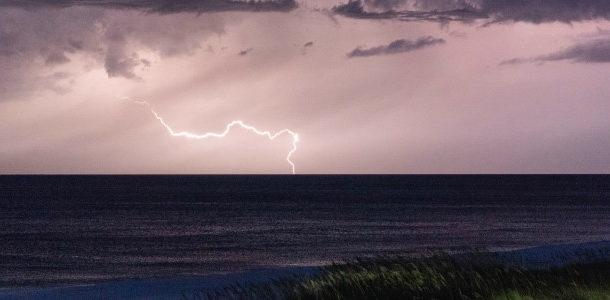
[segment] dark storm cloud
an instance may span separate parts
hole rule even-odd
[[[248,54],[254,50],[253,48],[249,48],[244,50],[243,50],[238,53],[238,55],[243,56],[247,55]]]
[[[143,60],[139,59],[136,54],[132,54],[131,56],[127,55],[121,49],[115,48],[111,48],[108,52],[105,58],[104,66],[109,77],[122,77],[130,79],[135,79],[139,77],[135,73],[135,68],[141,64]]]
[[[599,19],[610,19],[610,1],[590,0],[485,0],[481,6],[482,11],[489,13],[493,15],[493,22],[510,21],[519,21],[535,23],[553,22],[555,21],[567,23],[581,21]]]
[[[333,8],[333,12],[347,17],[369,19],[394,19],[404,21],[435,21],[439,22],[456,21],[468,22],[478,19],[489,19],[489,23],[494,23],[507,21],[512,22],[520,21],[533,23],[556,22],[573,22],[598,19],[610,19],[610,2],[597,0],[465,0],[412,0],[408,2],[415,10],[404,10],[404,1],[388,0],[348,0],[350,1]]]
[[[405,0],[364,0],[365,4],[373,8],[380,9],[386,11],[391,10],[397,7],[404,5],[407,1]]]
[[[224,34],[225,22],[222,16],[213,15],[193,21],[193,17],[189,18],[176,14],[159,16],[139,13],[135,11],[111,10],[87,7],[75,7],[60,9],[22,9],[5,7],[0,9],[0,101],[19,98],[25,95],[45,90],[49,90],[62,93],[68,91],[73,78],[57,74],[74,74],[74,68],[93,70],[99,67],[104,68],[108,77],[113,78],[139,79],[139,69],[152,65],[147,56],[168,57],[190,54],[202,49],[201,44],[208,36]]]
[[[350,58],[357,57],[365,57],[379,55],[383,55],[403,53],[412,51],[435,45],[444,43],[445,41],[442,39],[434,38],[430,36],[422,37],[416,40],[408,40],[402,39],[396,40],[387,45],[380,46],[369,48],[362,48],[358,47],[346,55]]]
[[[11,7],[38,8],[63,8],[75,6],[82,6],[99,7],[115,9],[132,9],[141,10],[147,12],[164,14],[186,12],[194,12],[198,13],[209,12],[232,11],[289,11],[297,7],[296,0],[271,0],[249,1],[225,0],[55,0],[51,1],[47,0],[6,0],[0,2],[0,6]]]
[[[221,17],[210,15],[194,21],[174,13],[198,13],[232,11],[261,12],[268,11],[287,12],[297,8],[296,0],[114,0],[0,0],[0,69],[5,80],[0,83],[0,96],[20,94],[29,90],[8,82],[12,80],[44,82],[41,86],[48,87],[53,80],[53,76],[40,74],[51,74],[71,61],[85,57],[92,59],[105,68],[107,75],[112,78],[120,77],[139,80],[138,69],[151,64],[142,53],[152,53],[165,57],[189,54],[201,49],[200,41],[207,35],[224,33],[224,21]],[[45,80],[37,80],[33,78],[43,76]],[[33,84],[31,90],[37,90]]]
[[[488,18],[487,15],[475,10],[465,8],[441,11],[439,10],[426,11],[404,10],[397,11],[392,9],[380,12],[374,11],[369,11],[365,9],[365,5],[359,0],[350,0],[348,3],[337,6],[332,9],[337,14],[352,18],[363,19],[393,19],[403,21],[426,21],[443,22],[456,21],[467,22],[475,20]]]
[[[70,62],[70,59],[62,52],[56,52],[49,54],[46,59],[45,62],[46,65],[55,65],[62,64]]]
[[[610,39],[598,39],[596,40],[580,43],[559,51],[545,55],[529,58],[518,58],[507,60],[502,62],[501,65],[505,65],[527,63],[538,63],[567,60],[580,63],[610,63]]]

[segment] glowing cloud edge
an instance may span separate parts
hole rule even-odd
[[[226,125],[225,130],[220,133],[209,132],[201,134],[196,134],[185,131],[176,131],[169,126],[163,119],[153,108],[151,104],[142,100],[135,100],[128,97],[120,97],[120,99],[130,101],[137,104],[146,106],[154,116],[173,137],[184,137],[190,139],[223,138],[230,132],[232,128],[238,125],[242,128],[261,136],[267,136],[271,141],[282,135],[289,134],[292,138],[292,147],[286,156],[286,160],[290,165],[292,170],[292,174],[296,174],[296,167],[294,163],[291,159],[291,157],[297,150],[297,144],[299,141],[299,135],[295,132],[289,129],[283,129],[275,133],[271,133],[270,131],[262,131],[252,126],[246,124],[240,120],[236,120],[232,121]]]

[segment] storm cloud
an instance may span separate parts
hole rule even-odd
[[[579,63],[610,63],[610,39],[596,39],[596,40],[584,42],[577,44],[556,52],[544,55],[528,58],[516,58],[508,60],[502,62],[501,65],[506,65],[528,63],[537,63],[566,60]]]
[[[417,0],[406,1],[385,0],[349,0],[349,2],[334,7],[333,11],[337,14],[352,18],[373,19],[393,19],[403,21],[431,21],[442,22],[457,21],[466,22],[481,19],[489,19],[488,24],[502,22],[526,22],[538,24],[548,22],[562,22],[566,23],[599,19],[610,20],[610,2],[606,1],[590,0],[472,0]]]
[[[254,50],[253,48],[247,48],[249,49],[245,49],[239,52],[238,55],[240,56],[244,56],[248,54]]]
[[[224,33],[224,18],[216,14],[197,19],[186,18],[178,13],[194,13],[193,18],[202,13],[235,11],[254,12],[289,12],[297,7],[297,0],[270,0],[250,1],[228,0],[89,0],[0,0],[0,66],[4,80],[0,85],[0,96],[4,99],[43,89],[59,91],[69,90],[69,78],[54,74],[70,74],[61,68],[68,68],[75,58],[87,58],[104,68],[109,78],[140,79],[139,70],[151,65],[150,54],[167,57],[189,54],[201,48],[201,40],[210,35]],[[24,87],[11,81],[39,83]],[[59,88],[59,79],[63,82]]]
[[[92,0],[57,0],[53,1],[39,0],[7,0],[0,2],[0,7],[47,8],[65,8],[75,6],[82,6],[97,7],[115,9],[130,9],[139,10],[151,13],[169,14],[169,13],[192,12],[198,13],[209,12],[234,11],[289,11],[297,7],[296,0],[271,0],[249,1],[225,0]]]
[[[421,37],[416,40],[410,40],[402,39],[396,40],[387,45],[378,46],[370,48],[363,48],[359,47],[353,50],[347,54],[348,58],[373,56],[380,55],[398,54],[412,51],[435,45],[445,43],[445,40],[439,38],[435,38],[431,36],[427,36],[425,37]]]
[[[405,0],[365,0],[365,4],[370,7],[387,11],[403,5],[408,1]]]
[[[197,19],[194,23],[192,18],[186,18],[176,15],[153,16],[132,11],[113,11],[99,8],[83,7],[73,7],[62,9],[26,9],[8,8],[0,9],[0,50],[0,68],[2,72],[0,84],[0,101],[42,90],[48,90],[64,92],[68,91],[71,79],[69,75],[76,68],[92,70],[102,67],[110,78],[139,79],[138,71],[151,65],[151,58],[171,57],[190,54],[202,48],[201,42],[208,36],[219,35],[225,33],[225,22],[222,17],[215,15]],[[87,64],[77,67],[78,62]],[[19,83],[28,82],[27,86]]]
[[[391,19],[403,21],[422,21],[447,22],[453,21],[470,22],[479,19],[487,19],[489,16],[477,10],[464,8],[449,10],[433,10],[429,11],[409,10],[398,10],[390,9],[383,11],[367,10],[367,6],[359,0],[350,0],[348,3],[333,7],[333,12],[346,17],[360,19]],[[385,5],[376,5],[373,7],[389,7],[389,4]]]
[[[519,0],[484,0],[481,5],[481,11],[493,15],[493,22],[512,21],[520,21],[533,23],[537,24],[547,22],[562,22],[567,23],[581,21],[600,19],[610,19],[610,2],[606,1],[592,0],[531,0],[527,1]]]

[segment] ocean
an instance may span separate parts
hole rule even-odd
[[[362,257],[415,254],[433,250],[460,251],[470,249],[504,250],[551,244],[610,240],[610,176],[580,175],[448,176],[340,175],[318,176],[160,176],[0,176],[0,287],[64,285],[125,279],[178,277],[237,272],[271,267],[321,265]]]

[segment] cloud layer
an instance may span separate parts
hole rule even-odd
[[[103,67],[110,78],[121,77],[131,79],[139,79],[138,73],[151,64],[150,56],[161,58],[189,54],[203,47],[202,42],[209,36],[223,34],[225,30],[225,21],[221,16],[211,15],[193,22],[193,18],[185,18],[179,15],[154,15],[142,14],[135,11],[116,11],[86,7],[73,7],[62,9],[47,9],[35,10],[7,8],[0,9],[0,52],[0,101],[13,98],[22,94],[43,90],[68,91],[72,72],[82,72],[83,68],[91,70]],[[81,65],[73,65],[77,60]]]
[[[391,8],[392,4],[385,1],[375,1],[382,4],[375,4],[374,7],[385,7],[386,11],[371,11],[367,10],[367,5],[359,0],[351,0],[347,3],[332,8],[334,13],[347,17],[361,19],[393,19],[403,21],[423,21],[446,22],[452,21],[469,22],[478,19],[485,19],[489,17],[481,12],[465,8],[449,10],[433,10],[429,11],[403,10],[398,11]]]
[[[606,1],[592,0],[493,0],[483,0],[480,5],[482,11],[493,16],[493,22],[512,21],[519,21],[535,23],[556,22],[565,22],[565,23],[598,19],[610,19],[610,2]]]
[[[445,43],[445,40],[439,38],[435,38],[431,36],[427,36],[425,37],[421,37],[415,40],[410,40],[402,39],[396,40],[387,45],[378,46],[370,48],[363,48],[359,47],[353,50],[346,55],[350,58],[359,57],[365,57],[379,55],[383,55],[396,54],[408,52],[440,44]]]
[[[467,22],[479,19],[488,19],[489,23],[506,22],[504,21],[537,23],[554,22],[573,22],[600,19],[610,20],[610,2],[594,0],[470,0],[412,0],[408,1],[388,0],[349,0],[348,2],[334,7],[333,11],[338,14],[353,18],[376,19],[393,19],[403,21],[432,21],[441,22],[456,21]]]
[[[68,91],[72,75],[67,66],[78,57],[80,62],[84,57],[103,67],[110,78],[139,79],[139,70],[148,67],[151,63],[144,53],[167,57],[188,54],[202,47],[201,40],[210,35],[224,33],[224,19],[214,14],[195,20],[177,14],[234,11],[257,12],[289,12],[297,7],[297,0],[269,0],[251,1],[229,0],[7,0],[0,2],[0,74],[0,101],[39,90]],[[28,82],[27,87],[22,82]]]
[[[508,60],[502,62],[501,65],[519,64],[526,63],[537,63],[567,60],[579,63],[610,63],[610,39],[596,39],[596,40],[580,43],[569,47],[565,49],[548,54],[529,58],[516,58]]]
[[[166,14],[170,13],[191,12],[199,13],[208,12],[233,11],[289,11],[297,7],[296,0],[271,0],[249,1],[227,0],[92,0],[56,0],[52,1],[40,0],[7,0],[0,3],[0,6],[32,8],[64,8],[74,6],[83,6],[98,7],[116,9],[135,9],[153,13],[157,13]]]

